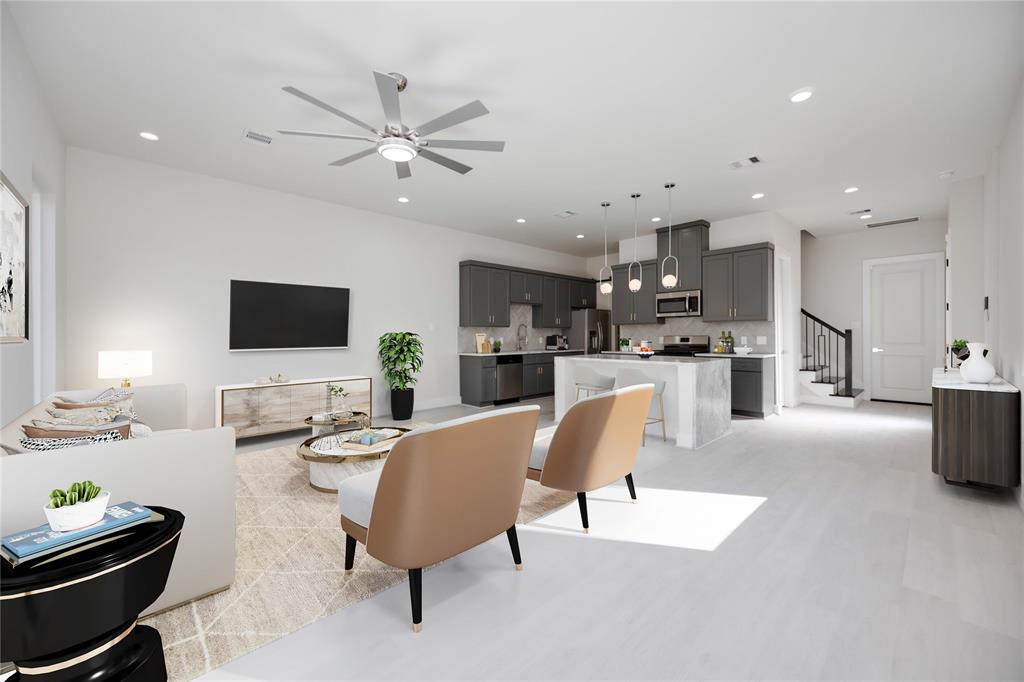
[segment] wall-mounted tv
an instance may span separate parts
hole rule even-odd
[[[346,288],[230,280],[230,313],[229,350],[237,351],[348,348],[348,331],[350,290]]]

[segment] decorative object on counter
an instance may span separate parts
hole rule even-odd
[[[620,349],[624,350],[628,349],[630,345],[631,339],[627,337],[623,337],[619,339],[619,345]]]
[[[328,383],[327,387],[328,395],[327,406],[332,416],[346,417],[351,415],[352,411],[347,404],[347,400],[349,393],[342,384],[334,384]],[[337,404],[333,401],[338,398]]]
[[[399,421],[411,419],[414,403],[414,391],[412,387],[417,381],[415,374],[421,371],[423,363],[423,347],[419,334],[411,332],[390,332],[379,337],[378,354],[385,377],[391,390],[391,409],[393,419]]]
[[[72,483],[67,489],[54,489],[49,496],[49,502],[43,510],[52,531],[68,531],[81,529],[96,523],[103,518],[110,496],[109,491],[103,491],[90,480]]]
[[[13,567],[4,562],[0,565],[0,617],[5,625],[0,635],[0,658],[13,662],[18,670],[13,679],[30,679],[42,682],[61,680],[166,680],[168,676],[160,634],[155,628],[137,623],[140,614],[164,592],[185,517],[175,509],[153,506],[150,519],[95,542],[64,548],[40,561],[31,560]]]
[[[968,355],[967,359],[962,362],[959,369],[960,374],[963,379],[971,383],[984,384],[992,382],[996,375],[994,365],[986,358],[987,354],[984,343],[976,342],[967,343]]]
[[[286,383],[290,381],[290,377],[281,373],[279,373],[271,377],[271,383]]]
[[[672,190],[675,186],[675,183],[666,183],[664,186],[668,193],[669,238],[668,241],[668,254],[662,261],[661,266],[662,284],[665,288],[670,289],[675,287],[679,280],[679,262],[677,257],[672,255],[671,251],[672,239]],[[672,272],[667,272],[666,267],[669,260],[673,260],[673,268]]]
[[[627,272],[628,286],[629,290],[633,292],[639,291],[642,287],[642,266],[638,260],[637,252],[638,226],[638,199],[642,196],[638,193],[635,193],[630,196],[634,201],[634,237],[633,242],[634,250],[633,259],[629,264]],[[634,277],[633,270],[634,264],[637,268],[637,273]]]
[[[492,347],[492,353],[500,353],[502,348],[503,342],[503,338],[498,338],[494,343]]]
[[[613,289],[612,278],[612,271],[608,263],[607,234],[607,214],[610,203],[606,201],[601,203],[604,213],[604,264],[599,273],[598,279],[600,280],[599,289],[600,293],[606,295],[611,294]]]
[[[137,377],[152,376],[152,352],[147,350],[141,351],[98,351],[98,366],[97,377],[103,379],[121,379],[121,388],[131,388],[131,379]]]
[[[955,339],[950,345],[950,362],[949,367],[954,369],[958,368],[963,361],[967,359],[969,352],[967,348],[967,341],[964,339]]]
[[[485,346],[487,343],[487,335],[484,333],[475,333],[476,353],[490,352],[484,350]]]
[[[733,351],[735,354],[743,356],[748,355],[754,350],[748,346],[741,346],[739,347],[735,347]]]
[[[312,415],[303,421],[312,427],[312,435],[317,436],[336,432],[349,430],[353,428],[369,428],[369,417],[366,413],[358,411],[351,411],[346,414],[341,414],[334,412]]]
[[[636,352],[639,357],[643,359],[650,359],[654,355],[654,351],[650,347],[646,345],[641,345]]]

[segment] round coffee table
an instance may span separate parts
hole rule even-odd
[[[374,448],[344,448],[336,454],[326,455],[318,454],[311,449],[312,443],[325,436],[317,435],[303,441],[297,448],[297,456],[309,463],[310,487],[318,491],[328,493],[337,493],[338,484],[346,478],[378,468],[397,440],[391,439]],[[389,428],[405,433],[413,429],[405,427],[387,426],[371,428]]]
[[[356,429],[369,427],[369,417],[365,412],[353,411],[350,415],[344,416],[336,416],[330,419],[316,419],[312,416],[305,418],[304,423],[312,427],[312,436],[316,436],[328,434],[336,431]]]

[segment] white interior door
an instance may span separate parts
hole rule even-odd
[[[870,397],[876,399],[923,403],[931,403],[931,368],[943,366],[942,352],[944,283],[943,254],[924,255],[882,260],[866,263],[869,287],[868,296],[870,326],[866,344],[870,359]]]

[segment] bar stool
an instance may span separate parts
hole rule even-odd
[[[603,375],[590,368],[582,366],[574,367],[573,376],[576,389],[576,400],[579,401],[581,392],[585,392],[585,397],[589,397],[592,393],[601,393],[611,390],[614,386],[616,381],[614,377]]]
[[[648,417],[645,424],[644,435],[642,442],[645,446],[646,432],[646,426],[660,422],[663,435],[663,441],[667,441],[663,396],[666,385],[664,380],[653,379],[640,370],[625,368],[617,370],[614,386],[615,389],[641,384],[654,384],[654,396],[658,398],[660,418]]]

